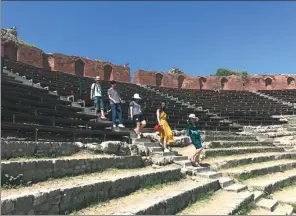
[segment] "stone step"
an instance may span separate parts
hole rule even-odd
[[[230,156],[218,157],[207,159],[204,162],[211,164],[211,166],[217,169],[225,169],[234,167],[239,166],[251,164],[255,163],[259,163],[269,161],[274,161],[282,159],[296,159],[296,153],[292,152],[287,152],[279,153],[273,152],[271,153],[253,153],[245,155],[236,155]]]
[[[192,165],[191,161],[187,160],[178,160],[180,161],[175,161],[173,162],[179,165],[180,165],[185,168],[186,167],[192,166]]]
[[[178,154],[179,153],[175,151],[167,152],[159,151],[157,152],[152,152],[152,155],[157,154],[155,155],[166,156],[177,156]]]
[[[163,152],[163,148],[159,146],[160,147],[150,147],[149,150],[154,153],[161,152]]]
[[[265,194],[261,191],[255,191],[253,192],[254,196],[254,201],[256,202],[265,196]]]
[[[205,139],[206,142],[211,141],[225,141],[223,140],[228,141],[255,141],[257,140],[256,137],[250,136],[233,135],[223,135],[211,136],[207,135],[206,134]]]
[[[189,179],[188,179],[173,183],[175,184],[164,185],[159,188],[156,187],[145,190],[141,190],[127,196],[123,198],[108,201],[104,203],[98,203],[75,213],[77,214],[92,215],[174,215],[178,212],[186,207],[191,203],[197,201],[201,197],[212,191],[216,191],[219,189],[219,185],[217,181],[214,181],[198,183]]]
[[[262,176],[260,176],[256,178],[249,179],[243,182],[250,188],[256,190],[262,191],[267,194],[270,194],[278,190],[283,187],[288,186],[296,182],[296,169],[292,169],[283,172],[273,173],[268,175]]]
[[[99,200],[103,202],[111,199],[125,196],[140,189],[140,188],[172,181],[177,181],[183,178],[183,176],[180,171],[181,169],[176,167],[176,164],[155,169],[148,167],[139,169],[123,170],[110,170],[103,172],[49,181],[42,183],[34,184],[30,187],[6,189],[1,190],[1,214],[32,214],[50,214],[54,215],[63,214],[68,214],[76,210],[79,210],[86,207],[91,203]]]
[[[136,138],[132,138],[132,142],[135,143],[151,143],[151,139],[149,138],[142,138],[138,139]]]
[[[237,154],[243,154],[269,152],[284,152],[285,150],[284,148],[280,147],[275,147],[269,146],[271,147],[265,147],[258,146],[254,147],[236,147],[228,149],[226,148],[208,149],[205,150],[205,154],[206,158],[213,157],[221,156],[225,156]]]
[[[210,167],[196,167],[190,166],[192,167],[188,166],[190,167],[186,167],[187,171],[187,174],[190,175],[197,175],[197,173],[205,172],[210,170]]]
[[[139,144],[143,145],[147,147],[161,147],[160,144],[153,142],[140,142]]]
[[[60,178],[68,176],[75,176],[87,173],[101,172],[108,169],[112,169],[116,168],[125,169],[139,168],[143,166],[143,162],[141,156],[113,156],[101,155],[89,154],[85,153],[80,155],[74,155],[66,157],[51,159],[38,158],[38,159],[23,159],[16,161],[1,161],[1,165],[2,179],[1,184],[11,185],[17,185],[21,184],[21,181],[9,181],[9,178],[13,177],[15,178],[19,176],[19,180],[22,180],[23,185],[45,181],[49,179]]]
[[[254,198],[254,195],[248,191],[239,193],[231,192],[220,190],[211,196],[207,199],[199,200],[188,207],[181,211],[178,215],[234,215],[239,213],[240,211],[253,202]]]
[[[226,148],[237,147],[241,147],[252,146],[250,147],[257,146],[275,146],[272,142],[268,142],[250,141],[212,141],[208,146],[208,148]]]
[[[186,156],[172,156],[174,162],[179,161],[183,161],[188,159],[188,157]]]
[[[278,204],[278,201],[277,200],[269,199],[268,199],[263,198],[261,199],[257,202],[256,201],[256,206],[260,208],[265,209],[272,212],[272,210],[273,212]]]
[[[226,177],[222,177],[218,179],[220,184],[221,188],[224,188],[229,186],[235,183],[234,179],[232,178]]]
[[[272,197],[277,200],[281,203],[292,205],[296,207],[296,185],[292,183],[293,186],[289,186],[281,189],[281,190],[276,192],[272,194]]]
[[[234,176],[238,178],[243,180],[255,177],[262,175],[266,175],[272,173],[280,172],[291,169],[296,168],[296,160],[278,160],[276,161],[271,161],[255,164],[257,163],[243,166],[239,166],[235,168],[225,169],[224,168],[223,173],[227,173],[229,175]]]
[[[239,183],[235,183],[235,184],[230,185],[226,187],[224,187],[224,190],[228,191],[237,192],[237,193],[247,190],[247,186]]]
[[[203,172],[197,173],[197,177],[198,176],[210,179],[216,179],[222,177],[222,173],[221,172],[207,171],[205,172]]]
[[[293,206],[285,204],[278,204],[274,211],[273,210],[274,215],[293,215],[293,214],[295,211]]]

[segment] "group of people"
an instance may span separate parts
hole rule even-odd
[[[195,148],[195,150],[189,158],[193,166],[200,166],[199,161],[201,151],[202,153],[203,147],[201,141],[201,136],[196,124],[199,119],[194,114],[190,114],[187,122],[186,133],[187,137],[192,144]],[[156,113],[159,134],[160,136],[160,143],[164,149],[164,152],[170,152],[169,148],[170,144],[174,143],[174,138],[173,133],[167,121],[167,114],[166,103],[162,102]],[[129,111],[130,119],[134,121],[136,125],[134,131],[139,139],[141,137],[141,129],[145,127],[147,123],[140,103],[141,98],[137,92],[133,97],[133,99],[129,105]],[[117,127],[116,121],[116,115],[118,115],[118,120],[119,122],[118,127],[124,128],[122,117],[122,109],[121,104],[122,100],[116,88],[116,81],[110,81],[110,87],[107,92],[111,107],[113,127]],[[104,105],[102,95],[102,88],[100,84],[100,78],[98,75],[95,79],[95,83],[92,84],[91,89],[91,94],[90,98],[94,101],[95,111],[97,117],[99,110],[101,113],[101,119],[106,119],[104,111]]]

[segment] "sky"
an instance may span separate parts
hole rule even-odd
[[[227,2],[177,1],[144,2],[136,1],[123,2],[111,1],[107,2],[99,1],[44,1],[29,1],[25,2],[2,2],[2,28],[17,26],[19,38],[40,48],[47,53],[60,53],[97,59],[123,65],[128,62],[132,73],[139,69],[151,71],[167,71],[172,67],[177,67],[187,74],[195,76],[214,74],[218,68],[225,68],[249,72],[249,74],[296,74],[296,2],[261,2],[251,1],[239,2],[231,1]]]

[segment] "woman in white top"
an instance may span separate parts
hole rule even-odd
[[[144,115],[143,115],[141,106],[139,103],[139,102],[141,99],[141,97],[136,92],[133,97],[134,100],[130,102],[130,116],[132,121],[133,119],[136,123],[136,127],[134,130],[137,135],[137,138],[141,138],[141,128],[145,127],[146,125],[146,121]]]

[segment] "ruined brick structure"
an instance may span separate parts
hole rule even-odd
[[[296,75],[255,75],[244,78],[240,76],[229,76],[225,77],[211,76],[188,76],[184,74],[172,76],[167,73],[162,73],[155,71],[149,71],[137,70],[134,75],[134,82],[138,84],[143,84],[162,87],[190,89],[202,89],[213,90],[217,89],[232,90],[271,90],[292,89],[296,89]]]
[[[102,61],[96,60],[90,60],[86,58],[74,56],[70,56],[57,53],[49,54],[45,54],[41,49],[31,46],[24,44],[16,43],[13,41],[5,40],[1,42],[1,56],[7,57],[7,58],[34,66],[38,68],[53,71],[59,71],[83,76],[94,77],[100,75],[102,79],[107,80],[113,79],[122,82],[130,83],[130,68],[126,66],[116,65],[109,62]]]
[[[43,69],[50,71],[59,71],[84,76],[93,77],[100,75],[103,80],[109,80],[113,79],[122,82],[130,83],[130,68],[127,66],[115,65],[109,62],[94,60],[90,60],[86,58],[74,56],[70,56],[57,53],[49,54],[44,53],[41,49],[21,43],[19,43],[17,37],[12,36],[8,39],[2,37],[1,46],[1,55],[16,61],[22,62]],[[215,89],[234,90],[269,90],[292,89],[296,89],[296,75],[289,75],[249,76],[245,78],[238,76],[219,77],[215,76],[206,76],[202,77],[198,76],[189,76],[181,74],[171,75],[168,73],[162,73],[155,71],[149,71],[137,70],[134,75],[134,82],[137,84],[142,84],[165,87],[178,88],[201,89],[207,89],[211,90]],[[2,29],[2,36],[6,34],[7,34],[7,31]]]

